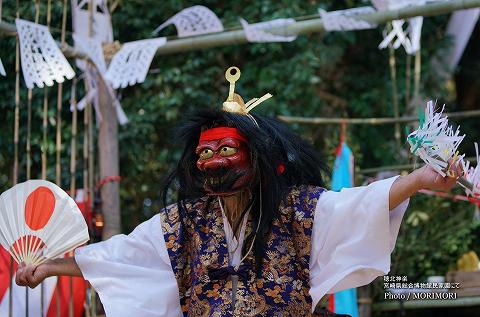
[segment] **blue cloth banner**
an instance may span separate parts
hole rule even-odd
[[[346,143],[342,142],[341,144],[335,160],[332,178],[332,190],[339,191],[343,188],[353,187],[354,158],[352,152]],[[347,314],[353,317],[358,317],[358,309],[356,289],[350,289],[341,291],[334,294],[334,312],[340,314]]]

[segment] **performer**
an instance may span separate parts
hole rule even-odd
[[[117,235],[108,240],[77,249],[74,258],[51,260],[37,267],[20,265],[16,277],[17,284],[35,287],[48,276],[59,275],[84,276],[99,294],[107,316],[147,317],[152,316],[301,316],[334,316],[327,311],[314,312],[318,303],[326,294],[367,284],[390,270],[390,255],[393,250],[401,221],[411,195],[423,188],[447,191],[455,184],[456,177],[443,178],[427,165],[403,177],[395,177],[360,187],[344,189],[340,192],[325,191],[323,181],[324,163],[311,146],[275,119],[249,114],[250,110],[268,98],[269,94],[246,103],[234,91],[235,82],[241,75],[237,67],[226,70],[231,92],[222,110],[199,111],[190,117],[180,129],[179,136],[184,143],[183,153],[175,169],[169,177],[163,192],[165,207],[158,215],[140,225],[130,235]],[[176,203],[167,206],[168,197],[175,197]]]

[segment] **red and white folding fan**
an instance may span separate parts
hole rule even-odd
[[[87,225],[81,213],[73,199],[64,191],[53,183],[42,180],[31,180],[15,186],[1,194],[0,199],[0,243],[10,253],[17,263],[23,262],[29,264],[39,265],[46,260],[62,256],[67,252],[88,241],[89,237]]]

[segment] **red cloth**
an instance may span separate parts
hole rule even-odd
[[[225,127],[215,127],[217,128],[212,128],[201,132],[199,141],[207,141],[218,140],[224,138],[229,137],[245,142],[247,142],[247,138],[242,134],[241,134],[239,130],[235,128]]]

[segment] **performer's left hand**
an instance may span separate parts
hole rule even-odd
[[[430,166],[426,165],[414,171],[408,175],[403,177],[399,177],[393,184],[390,190],[389,201],[390,211],[399,205],[399,204],[407,199],[421,189],[428,189],[448,192],[455,185],[456,181],[462,172],[460,164],[453,164],[450,168],[450,172],[444,177],[437,172]]]
[[[424,189],[436,190],[446,192],[450,191],[455,185],[458,178],[462,172],[461,168],[459,164],[451,166],[449,173],[444,177],[441,175],[430,166],[426,165],[416,170],[411,174],[415,176],[417,184],[419,190]]]

